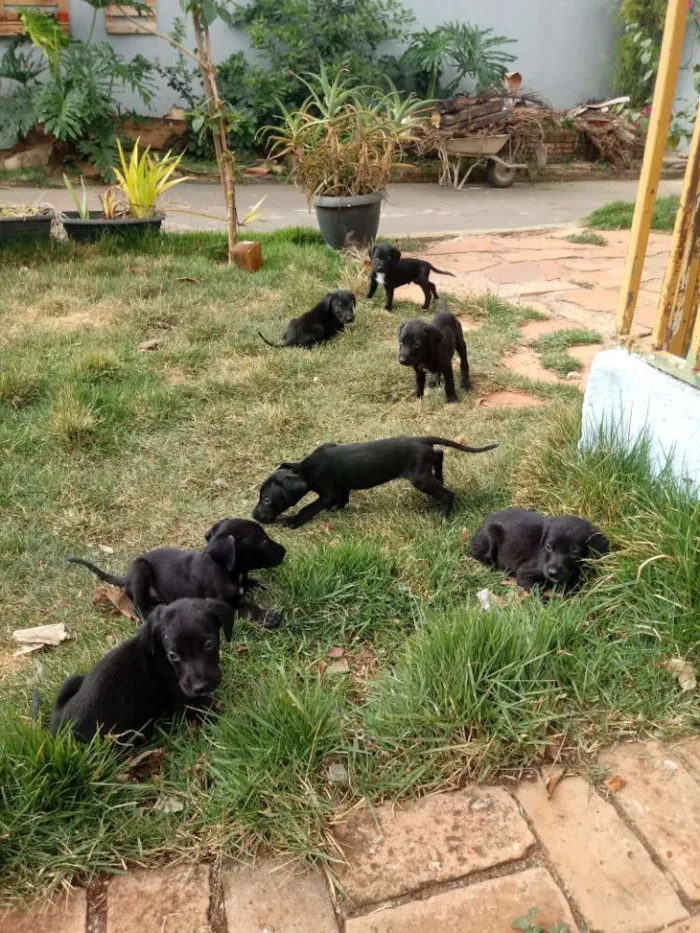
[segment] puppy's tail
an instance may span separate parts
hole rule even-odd
[[[418,438],[418,440],[427,445],[433,446],[436,445],[452,448],[465,452],[476,453],[486,452],[497,448],[499,444],[492,444],[482,447],[474,447],[466,446],[448,439],[431,436]]]
[[[90,562],[81,558],[75,557],[70,557],[65,560],[71,563],[77,564],[86,567],[102,581],[123,588],[126,582],[125,578],[115,576],[102,570]]]
[[[455,277],[455,274],[451,272],[443,270],[440,270],[433,266],[432,264],[428,263],[430,270],[438,274],[444,275],[448,275],[454,277]]]
[[[262,333],[263,332],[258,331],[259,335],[264,342],[271,347],[276,348],[284,348],[288,345],[284,344],[274,343],[268,340]]]

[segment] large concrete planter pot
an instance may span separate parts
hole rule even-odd
[[[53,216],[43,214],[41,215],[31,215],[15,217],[6,217],[0,218],[0,244],[15,242],[19,240],[42,239],[49,240]]]
[[[319,196],[313,200],[321,233],[326,244],[338,250],[352,244],[367,245],[375,239],[379,226],[381,203],[385,196],[385,191],[370,194],[344,197]]]

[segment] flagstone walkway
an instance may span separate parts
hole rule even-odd
[[[507,786],[470,786],[454,792],[435,794],[400,807],[358,808],[339,818],[332,832],[347,861],[338,867],[333,893],[321,871],[303,872],[283,862],[262,860],[248,867],[228,865],[219,870],[207,864],[131,872],[59,898],[47,912],[0,912],[0,933],[508,933],[514,921],[534,910],[533,919],[548,932],[558,923],[574,930],[607,933],[700,933],[700,737],[665,745],[655,741],[622,745],[604,752],[599,759],[608,777],[593,785],[582,774],[565,775],[556,765],[546,766],[535,779]]]

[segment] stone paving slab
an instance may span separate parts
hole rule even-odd
[[[351,903],[356,907],[396,897],[430,884],[462,878],[476,871],[494,867],[523,857],[535,841],[515,802],[504,789],[496,787],[471,787],[461,791],[430,796],[406,807],[381,806],[373,813],[367,810],[356,813],[333,830],[348,862],[337,868],[339,881]]]
[[[687,896],[694,901],[700,900],[700,788],[697,782],[683,766],[678,758],[671,756],[662,743],[650,741],[621,746],[600,756],[600,763],[622,777],[626,783],[614,798],[651,846],[664,867],[671,873]]]
[[[654,864],[641,843],[625,825],[611,804],[603,800],[583,778],[573,777],[561,782],[552,798],[548,798],[543,782],[524,783],[518,788],[517,797],[531,821],[553,865],[590,926],[606,933],[647,933],[677,920],[686,919],[688,914],[665,876]]]
[[[176,866],[144,871],[140,870],[112,878],[109,886],[107,906],[107,933],[211,933],[207,917],[209,905],[209,870],[207,865]]]
[[[511,930],[513,921],[525,915],[532,907],[537,908],[536,920],[548,930],[557,920],[568,924],[573,932],[575,926],[568,904],[548,872],[540,867],[449,891],[424,900],[416,901],[348,921],[346,925],[346,933],[504,933]]]
[[[700,914],[688,920],[680,922],[664,928],[663,933],[700,933]]]
[[[20,910],[0,911],[0,933],[84,933],[86,918],[86,898],[84,890],[77,890],[67,895],[59,895],[48,909],[39,909],[35,912]]]
[[[682,741],[672,748],[672,753],[680,755],[690,771],[700,778],[700,737]]]
[[[320,933],[337,933],[338,928],[328,889],[320,872],[298,872],[281,862],[267,861],[242,869],[231,867],[225,869],[223,879],[225,911],[229,933]]]

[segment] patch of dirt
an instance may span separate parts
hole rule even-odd
[[[5,648],[0,649],[0,682],[13,673],[29,660],[29,655],[13,656],[17,646]]]
[[[479,400],[479,406],[489,408],[508,408],[515,409],[531,407],[543,407],[547,405],[546,401],[535,397],[523,392],[506,390],[499,390]]]
[[[587,383],[593,361],[597,354],[604,350],[605,346],[598,344],[596,345],[581,345],[572,347],[568,349],[568,353],[582,364],[582,368],[580,372],[580,378],[577,383],[581,388],[585,388]]]
[[[533,321],[528,322],[520,327],[520,333],[524,340],[530,341],[564,330],[570,330],[577,329],[577,324],[562,318],[548,318],[547,320]]]
[[[523,346],[511,355],[500,361],[511,372],[529,379],[549,384],[559,384],[563,382],[551,371],[544,368],[534,350]]]
[[[98,328],[108,326],[112,321],[114,314],[114,307],[107,303],[98,303],[92,307],[61,313],[66,309],[59,304],[59,314],[53,313],[51,307],[29,307],[22,310],[21,316],[9,329],[10,333],[17,333],[24,330],[28,327],[37,327],[56,332],[70,332],[82,330],[88,328]]]
[[[475,331],[481,328],[481,324],[466,314],[461,314],[456,316],[461,326],[463,331]]]

